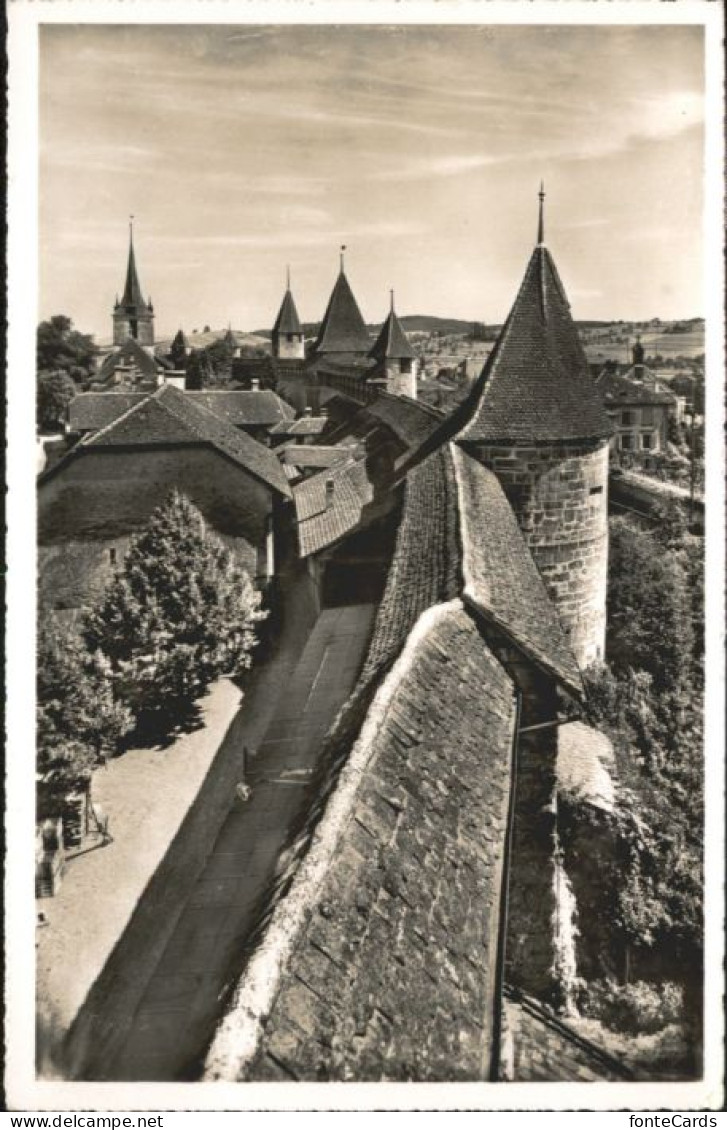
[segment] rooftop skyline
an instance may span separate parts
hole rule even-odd
[[[156,26],[46,25],[40,28],[40,317],[67,312],[79,328],[108,341],[114,298],[124,289],[129,215],[134,214],[136,256],[143,296],[155,304],[158,337],[230,323],[237,329],[270,328],[281,303],[288,264],[301,320],[320,321],[337,274],[339,246],[346,244],[346,271],[366,322],[384,321],[394,287],[398,314],[431,314],[500,323],[509,311],[536,239],[539,184],[546,180],[545,240],[556,258],[576,319],[685,318],[702,314],[703,29],[691,26]]]

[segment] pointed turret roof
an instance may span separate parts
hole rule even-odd
[[[294,300],[290,288],[290,284],[288,280],[288,285],[279,311],[272,330],[273,335],[280,334],[295,334],[302,335],[303,332]]]
[[[393,295],[392,291],[390,312],[374,344],[368,355],[380,363],[389,358],[399,359],[404,358],[414,358],[416,355],[407,339],[400,322],[395,312]]]
[[[585,353],[570,311],[570,306],[553,260],[544,243],[543,194],[541,187],[537,245],[531,257],[517,297],[496,344],[475,387],[470,405],[469,421],[458,435],[458,439],[468,441],[541,443],[606,437],[612,435],[612,428],[590,373]]]
[[[368,354],[371,344],[369,335],[361,313],[344,272],[343,255],[341,255],[341,267],[314,345],[314,353],[361,353]]]
[[[130,222],[129,229],[129,249],[126,278],[124,292],[120,304],[125,307],[146,307],[142,294],[136,267],[133,240],[133,226]]]

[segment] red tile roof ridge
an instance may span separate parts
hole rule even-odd
[[[215,1033],[204,1064],[203,1081],[240,1081],[256,1055],[266,1020],[272,1010],[282,976],[306,925],[309,909],[313,906],[334,858],[340,838],[349,821],[359,788],[374,750],[374,742],[386,719],[396,693],[415,661],[430,632],[454,612],[464,611],[463,601],[457,599],[429,608],[421,614],[410,633],[401,653],[377,690],[354,745],[313,833],[308,851],[296,870],[287,893],[275,906],[261,943],[252,955],[233,994],[230,1005]]]

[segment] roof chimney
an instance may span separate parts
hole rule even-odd
[[[251,391],[260,391],[260,385],[259,378],[251,378]]]
[[[332,508],[335,488],[335,482],[333,478],[327,478],[325,484],[325,507],[327,511],[331,506]]]
[[[310,406],[306,406],[304,410],[304,416],[309,418],[312,414],[312,409]]]

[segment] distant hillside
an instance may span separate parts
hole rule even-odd
[[[186,334],[190,347],[197,350],[205,349],[214,342],[223,338],[229,332],[227,328],[215,330],[193,331]],[[269,345],[270,333],[264,334],[252,334],[237,330],[232,331],[237,347],[245,347],[267,349]],[[169,351],[173,337],[165,337],[158,340],[155,344],[155,352],[164,353]]]
[[[577,328],[586,335],[585,340],[589,351],[602,353],[617,352],[611,344],[598,337],[599,332],[607,333],[611,331],[632,340],[639,332],[646,347],[670,356],[678,352],[689,353],[703,351],[704,321],[696,318],[675,322],[662,322],[657,329],[653,324],[617,322],[605,320],[588,320],[576,321]],[[457,336],[468,337],[472,334],[474,323],[467,320],[426,315],[402,315],[399,319],[406,333],[438,333],[443,336]],[[303,330],[306,338],[315,338],[321,323],[303,323]],[[485,326],[488,336],[494,339],[501,328],[501,323],[480,322]],[[272,332],[268,329],[254,330],[254,337],[270,339]],[[381,327],[381,322],[366,326],[372,336],[376,335]]]
[[[461,335],[465,336],[471,334],[473,329],[473,322],[459,319],[422,315],[404,315],[399,318],[404,330],[409,333],[419,332],[424,333],[438,332],[443,335]],[[303,323],[303,331],[307,338],[313,337],[317,334],[320,323]],[[369,324],[367,328],[372,334],[376,334],[380,329],[382,323]],[[254,336],[271,337],[271,330],[254,330]],[[487,325],[487,329],[492,329],[491,325]]]

